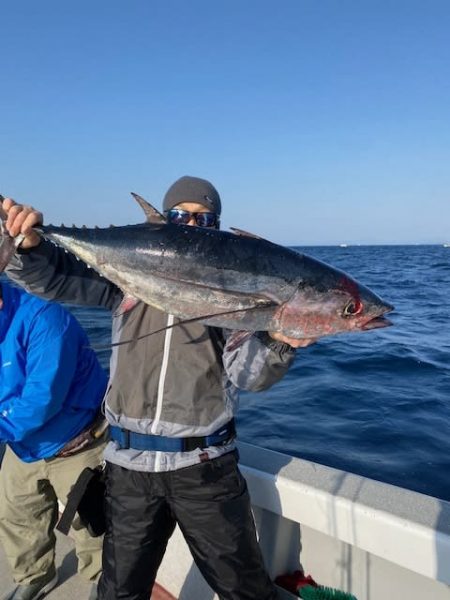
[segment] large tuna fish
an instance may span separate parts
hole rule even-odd
[[[198,319],[208,325],[248,331],[263,330],[282,332],[286,336],[298,338],[315,338],[336,333],[371,329],[391,325],[383,315],[394,308],[344,273],[318,260],[239,230],[231,232],[187,226],[168,224],[163,215],[138,196],[134,195],[146,213],[147,222],[142,224],[107,228],[82,228],[47,225],[37,229],[44,237],[69,251],[118,286],[127,294],[184,320]],[[6,263],[14,246],[13,240],[4,232],[3,246],[0,250],[0,262]]]

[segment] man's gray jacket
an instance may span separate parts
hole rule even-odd
[[[295,352],[290,346],[274,341],[265,333],[255,333],[239,347],[232,350],[227,349],[227,333],[220,329],[207,327],[199,323],[182,324],[138,341],[139,337],[177,322],[176,318],[140,302],[129,312],[122,312],[119,308],[124,294],[117,286],[101,276],[70,254],[43,239],[35,249],[18,253],[8,268],[8,276],[31,292],[51,300],[66,301],[81,305],[105,307],[113,312],[112,343],[131,339],[130,343],[113,347],[110,365],[110,378],[104,402],[105,414],[110,424],[139,433],[179,437],[204,436],[211,434],[232,419],[238,407],[238,388],[255,391],[266,389],[284,375],[292,362]],[[129,469],[152,472],[173,470],[196,464],[206,457],[213,458],[233,449],[233,443],[185,452],[162,452],[119,449],[116,442],[110,442],[106,450],[106,460]]]

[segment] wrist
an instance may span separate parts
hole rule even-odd
[[[272,337],[268,331],[260,331],[255,333],[256,337],[266,346],[271,350],[280,351],[296,351],[293,347],[287,343],[278,340]]]

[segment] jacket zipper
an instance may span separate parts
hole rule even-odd
[[[156,411],[154,420],[151,429],[151,433],[155,434],[160,421],[163,399],[165,382],[169,359],[169,354],[173,329],[172,328],[174,321],[174,315],[168,314],[167,327],[170,327],[166,330],[165,335],[163,357],[158,386],[158,391]]]

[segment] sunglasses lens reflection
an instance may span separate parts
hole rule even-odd
[[[211,227],[215,226],[216,222],[216,217],[215,213],[198,213],[196,216],[196,222],[198,226],[205,227]]]
[[[214,227],[217,222],[217,217],[215,213],[207,212],[202,212],[192,213],[188,211],[177,209],[172,209],[167,212],[168,222],[179,225],[182,224],[188,224],[193,217],[196,222],[197,226],[204,227]]]

